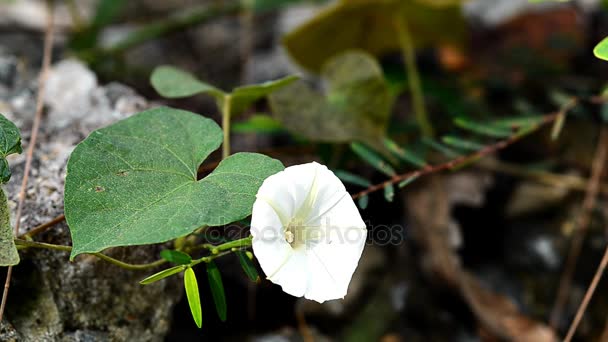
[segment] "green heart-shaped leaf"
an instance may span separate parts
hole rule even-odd
[[[255,196],[264,179],[284,168],[280,162],[264,155],[251,153],[237,153],[222,161],[216,169],[204,179],[197,181],[197,169],[210,153],[220,146],[223,133],[214,121],[189,112],[162,107],[143,112],[105,128],[96,131],[76,147],[69,160],[65,189],[65,215],[71,231],[73,243],[72,258],[81,253],[98,252],[109,247],[148,244],[164,242],[190,233],[202,226],[216,226],[228,224],[248,216],[251,212]]]
[[[9,155],[22,152],[20,132],[16,126],[10,121],[0,114],[0,184],[7,183],[11,176],[11,172],[6,157]],[[7,266],[19,264],[19,256],[14,241],[13,229],[10,222],[10,213],[6,196],[3,190],[0,188],[0,266]]]
[[[313,72],[319,72],[325,62],[333,56],[349,50],[360,49],[377,56],[400,50],[395,20],[401,20],[408,28],[414,40],[413,43],[416,48],[424,48],[436,43],[445,43],[453,45],[461,45],[466,35],[466,23],[461,14],[460,6],[456,6],[456,0],[408,0],[345,0],[337,2],[297,29],[285,36],[284,43],[290,55],[299,65]]]
[[[330,142],[349,142],[355,140],[363,141],[375,147],[379,146],[385,133],[390,115],[393,102],[393,98],[385,81],[381,68],[373,57],[363,52],[348,52],[332,59],[324,66],[323,75],[328,83],[327,94],[321,94],[303,82],[297,82],[282,89],[270,95],[270,103],[275,117],[291,132],[315,141]]]

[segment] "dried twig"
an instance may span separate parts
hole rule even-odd
[[[597,195],[599,191],[599,185],[606,161],[608,153],[608,128],[603,127],[601,131],[592,167],[592,175],[589,182],[587,192],[583,204],[583,210],[577,222],[577,229],[571,247],[563,274],[561,279],[555,306],[551,318],[551,324],[555,326],[559,319],[570,290],[573,275],[577,260],[582,248],[582,244],[588,227],[590,222],[592,212],[597,202]],[[602,276],[608,262],[608,246],[593,279],[578,309],[575,317],[569,329],[566,337],[564,341],[570,341],[573,336],[593,294]]]
[[[65,216],[66,215],[62,214],[58,216],[47,222],[41,224],[31,229],[26,233],[18,235],[19,238],[30,238],[36,235],[44,232],[50,228],[64,221],[65,221]]]
[[[44,40],[44,45],[42,67],[39,77],[38,84],[38,91],[36,103],[36,111],[31,132],[31,135],[27,152],[21,187],[18,199],[18,204],[15,219],[15,227],[14,231],[16,236],[19,232],[20,223],[32,161],[43,110],[43,104],[45,85],[51,61],[54,31],[54,4],[53,0],[47,0],[47,22]],[[0,322],[2,319],[8,295],[12,273],[12,266],[9,266],[7,272],[2,299],[0,306]]]

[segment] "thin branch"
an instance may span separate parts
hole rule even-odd
[[[551,319],[551,324],[556,325],[570,290],[572,278],[578,257],[581,251],[583,242],[590,220],[592,212],[596,204],[599,185],[606,161],[608,153],[608,128],[603,127],[600,134],[600,138],[598,144],[592,167],[592,176],[589,182],[589,187],[583,203],[583,211],[579,218],[578,225],[568,257],[565,270],[562,276],[554,310]],[[565,341],[570,341],[574,334],[602,275],[608,262],[608,246],[591,284],[588,289],[583,300],[569,329]]]
[[[564,107],[558,112],[544,116],[542,121],[520,133],[515,134],[508,138],[487,146],[471,154],[459,157],[438,165],[430,165],[421,169],[394,176],[390,179],[384,182],[371,186],[360,192],[352,195],[352,199],[356,199],[365,196],[376,191],[383,190],[385,187],[410,179],[455,168],[466,163],[482,158],[505,148],[513,144],[529,134],[536,131],[542,127],[555,121],[563,112],[571,109],[572,105]]]
[[[585,312],[588,305],[602,277],[608,263],[608,246],[607,246],[601,261],[597,269],[593,279],[589,287],[586,292],[584,297],[578,309],[575,317],[572,323],[564,340],[564,342],[570,342]]]
[[[583,242],[590,223],[593,210],[596,205],[598,193],[600,192],[600,182],[604,169],[608,153],[608,128],[602,127],[591,169],[591,176],[588,182],[586,193],[582,206],[582,212],[578,217],[574,231],[574,235],[562,275],[560,281],[553,309],[550,318],[550,323],[553,328],[557,327],[564,307],[567,301],[570,291],[572,283],[572,279],[578,258],[582,249]]]
[[[49,221],[39,225],[33,228],[24,234],[18,235],[19,238],[23,238],[30,239],[34,236],[36,235],[44,232],[50,228],[64,221],[65,221],[65,216],[66,215],[62,214],[58,216]]]
[[[20,223],[32,161],[43,110],[43,102],[45,89],[45,85],[51,61],[54,33],[54,4],[53,0],[47,0],[47,22],[44,40],[43,57],[42,66],[38,82],[38,91],[36,103],[36,111],[31,132],[31,135],[27,152],[20,193],[19,194],[17,210],[15,218],[15,226],[14,233],[16,237],[19,232]],[[12,266],[9,266],[7,272],[2,299],[0,305],[0,321],[2,320],[8,295],[12,273]]]

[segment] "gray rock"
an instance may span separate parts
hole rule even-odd
[[[137,282],[157,270],[139,271],[128,271],[89,256],[78,257],[74,262],[69,262],[67,253],[48,250],[29,250],[22,252],[22,263],[15,267],[5,320],[0,327],[0,340],[19,341],[162,341],[169,328],[172,308],[182,295],[179,278],[175,277],[144,287]],[[128,116],[149,106],[147,102],[128,87],[118,84],[99,86],[93,73],[77,61],[63,61],[53,66],[47,86],[46,104],[49,109],[42,122],[25,199],[24,214],[21,220],[20,234],[63,213],[63,190],[67,161],[73,148],[92,131]],[[18,80],[13,83],[18,85],[9,90],[0,99],[5,115],[20,127],[26,149],[30,137],[36,86],[35,79]],[[107,252],[112,256],[132,263],[145,263],[158,259],[159,246],[116,248]],[[15,209],[23,173],[25,154],[11,157],[12,179],[6,186],[10,206]],[[34,238],[39,241],[66,245],[70,244],[69,230],[65,224],[61,224]]]

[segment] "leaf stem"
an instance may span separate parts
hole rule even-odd
[[[214,246],[212,246],[212,245],[208,247],[210,250],[212,254],[217,254],[220,252],[228,250],[232,250],[234,248],[240,248],[247,247],[251,246],[252,242],[252,236],[251,236],[244,238],[227,242],[220,245]]]
[[[142,270],[147,269],[154,268],[163,264],[167,262],[166,260],[162,259],[149,263],[143,264],[132,264],[124,262],[101,253],[89,253],[98,258],[122,268],[130,270]],[[60,251],[71,252],[72,248],[71,246],[60,245],[38,242],[16,239],[15,238],[15,242],[18,246],[22,246],[26,248],[38,248],[56,250]]]
[[[230,94],[223,96],[221,109],[222,113],[222,117],[223,141],[222,159],[226,159],[230,154],[230,137],[231,103],[232,99]]]
[[[411,92],[413,109],[415,113],[416,119],[425,137],[434,137],[434,130],[427,113],[424,96],[419,73],[416,63],[415,49],[411,34],[403,16],[400,12],[396,15],[394,20],[402,55],[406,68],[410,92]]]

